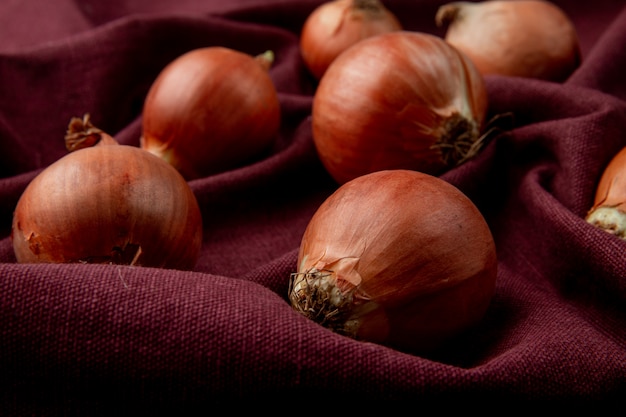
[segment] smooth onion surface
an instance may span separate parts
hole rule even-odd
[[[497,270],[496,248],[489,228],[483,216],[469,198],[454,186],[437,177],[410,170],[387,170],[364,175],[341,186],[319,207],[304,232],[299,251],[297,273],[293,274],[288,297],[293,307],[302,314],[335,331],[357,339],[374,342],[409,351],[428,351],[479,322],[485,314],[494,293]]]
[[[612,159],[604,170],[596,189],[593,206],[587,214],[586,219],[589,223],[621,238],[626,240],[626,148],[622,148]]]
[[[436,15],[436,21],[439,26],[447,26],[445,40],[470,57],[482,73],[535,78],[556,81],[564,81],[580,64],[581,56],[578,38],[575,27],[567,15],[557,6],[549,1],[539,0],[490,0],[479,2],[454,2],[441,6]]]
[[[226,47],[207,47],[190,51],[179,57],[164,68],[152,85],[146,98],[143,111],[143,132],[141,140],[141,147],[171,163],[188,180],[199,178],[235,168],[252,160],[268,149],[275,140],[280,126],[280,105],[275,86],[268,71],[273,59],[273,54],[269,52],[255,57]]]
[[[202,218],[195,196],[182,176],[166,162],[138,148],[124,145],[101,145],[74,151],[49,166],[30,182],[19,200],[14,213],[12,228],[12,240],[17,261],[21,263],[108,263],[190,270],[195,266],[202,242]]]
[[[343,53],[331,64],[319,85],[314,97],[312,113],[313,140],[322,163],[335,180],[341,184],[365,174],[384,169],[412,169],[435,175],[459,164],[476,154],[487,109],[487,96],[483,79],[470,60],[438,37],[420,32],[399,31],[380,35],[361,41]]]
[[[380,0],[331,0],[318,6],[308,17],[304,24],[301,32],[300,45],[301,52],[304,62],[315,78],[320,79],[332,61],[340,54],[348,48],[361,40],[384,33],[402,30],[402,25],[393,13],[386,8]]]

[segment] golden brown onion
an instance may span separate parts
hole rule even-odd
[[[626,148],[622,148],[613,158],[606,167],[597,186],[596,192],[593,205],[586,216],[586,221],[593,225],[619,237],[626,240]]]
[[[256,57],[224,47],[205,47],[187,52],[166,66],[153,83],[146,98],[143,111],[143,132],[141,140],[141,147],[171,163],[188,180],[194,179],[235,168],[252,160],[268,149],[276,138],[280,125],[280,105],[275,86],[268,72],[275,56],[269,51]]]
[[[338,183],[342,184],[361,175],[384,169],[410,169],[432,174],[438,174],[461,163],[476,154],[487,109],[487,95],[482,77],[469,60],[440,38],[424,33],[401,31],[380,35],[361,41],[342,54],[331,64],[319,85],[314,97],[312,113],[313,140],[320,158],[326,169]]]
[[[301,32],[300,47],[303,60],[315,78],[320,79],[332,61],[341,53],[354,44],[366,38],[388,32],[402,30],[402,26],[394,14],[385,7],[380,0],[331,0],[318,6],[308,17],[304,24]]]
[[[539,0],[490,0],[479,2],[468,2],[464,1],[448,3],[440,7],[436,16],[436,21],[439,26],[447,26],[445,40],[470,57],[482,74],[494,74],[535,78],[556,81],[563,81],[580,65],[581,57],[578,38],[575,27],[567,15],[557,6],[549,1]]]
[[[202,242],[202,218],[195,196],[186,181],[171,165],[151,154],[136,147],[120,145],[112,138],[91,125],[86,117],[85,123],[73,118],[66,140],[68,148],[75,150],[49,166],[33,179],[22,194],[15,209],[12,227],[12,241],[17,261],[21,263],[107,263],[192,270],[197,260]]]
[[[299,250],[297,273],[293,274],[289,292],[290,303],[298,312],[335,331],[361,340],[374,342],[409,351],[428,351],[482,320],[494,292],[497,270],[496,248],[488,225],[476,206],[459,189],[437,177],[409,170],[387,170],[365,175],[342,185],[319,208],[310,221],[304,233]]]

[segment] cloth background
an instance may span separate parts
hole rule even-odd
[[[574,21],[580,36],[584,64],[563,84],[495,76],[486,77],[490,103],[488,118],[501,114],[500,131],[474,160],[441,175],[468,195],[482,211],[496,239],[499,267],[496,295],[482,324],[429,356],[404,352],[339,336],[294,313],[286,300],[290,272],[295,272],[297,251],[304,228],[319,204],[337,187],[319,163],[311,139],[310,113],[315,84],[302,65],[298,48],[299,29],[319,0],[47,0],[1,0],[0,5],[0,414],[15,415],[149,415],[172,411],[180,415],[217,404],[271,404],[288,411],[289,399],[311,409],[334,399],[351,406],[389,401],[420,405],[430,401],[452,404],[469,399],[489,405],[498,400],[612,400],[626,394],[626,243],[584,222],[602,169],[626,142],[626,10],[623,0],[556,1]],[[152,81],[167,63],[190,49],[218,44],[254,54],[273,49],[277,59],[270,73],[279,91],[283,114],[282,129],[272,152],[247,166],[189,182],[201,206],[204,222],[204,239],[201,256],[194,272],[108,265],[17,265],[10,241],[11,214],[21,193],[39,171],[65,154],[63,139],[69,118],[91,112],[93,122],[125,144],[138,145],[143,100]],[[433,22],[439,0],[386,0],[406,29],[442,34]]]

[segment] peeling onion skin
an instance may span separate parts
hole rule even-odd
[[[233,169],[250,162],[269,149],[276,139],[280,127],[281,113],[277,91],[268,71],[275,59],[271,51],[254,56],[228,48],[218,46],[201,48],[187,52],[166,66],[152,84],[145,101],[142,116],[142,136],[140,142],[142,148],[162,158],[172,165],[188,180],[200,178]]]
[[[340,334],[410,352],[426,352],[435,350],[444,342],[477,324],[484,317],[494,293],[497,274],[496,248],[488,225],[476,206],[457,188],[437,177],[410,170],[385,170],[362,176],[341,186],[318,209],[305,230],[299,250],[297,272],[292,275],[289,292],[290,304],[303,315]]]
[[[11,238],[16,258],[19,263],[93,263],[129,265],[187,270],[193,269],[199,256],[202,240],[202,218],[195,196],[185,180],[173,167],[161,159],[136,147],[117,144],[114,139],[105,134],[105,139],[92,147],[78,148],[47,167],[31,181],[18,201],[13,217]]]
[[[593,205],[586,215],[587,222],[620,238],[626,240],[626,147],[620,150],[611,160],[603,172],[597,187]]]
[[[301,31],[300,48],[303,59],[307,67],[317,80],[321,78],[332,61],[341,53],[354,44],[369,37],[389,32],[402,30],[402,25],[394,14],[385,7],[380,0],[331,0],[318,6],[307,18]]]
[[[542,0],[489,0],[480,2],[451,2],[440,7],[436,16],[438,26],[448,26],[444,39],[471,58],[481,73],[533,78],[561,82],[568,78],[581,63],[581,53],[576,29],[569,17],[555,4]]]
[[[319,84],[313,100],[312,115],[312,130],[314,143],[321,161],[331,176],[340,184],[365,174],[385,169],[410,169],[438,175],[472,157],[477,151],[487,111],[487,94],[482,76],[468,59],[440,38],[432,35],[418,32],[399,31],[380,35],[361,41],[340,55],[330,66]]]

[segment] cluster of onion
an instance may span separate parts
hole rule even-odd
[[[553,33],[562,34],[553,54],[518,47],[516,56],[501,51],[512,49],[501,40],[488,45],[475,26],[477,21],[485,34],[494,10],[501,11],[497,29],[524,32],[527,36],[506,38],[547,49],[542,30],[510,28],[511,14],[529,17],[528,5],[537,0],[489,1],[479,4],[453,3],[440,8],[436,22],[450,25],[445,39],[424,33],[404,31],[398,19],[377,0],[334,0],[315,9],[303,27],[300,46],[305,64],[319,81],[312,108],[313,139],[321,161],[340,186],[317,210],[305,231],[288,296],[295,309],[346,335],[410,350],[430,349],[481,320],[494,292],[497,262],[494,241],[482,214],[460,190],[434,176],[473,157],[480,148],[488,101],[482,75],[491,73],[563,80],[580,62],[574,28],[559,10],[546,3],[542,28],[558,23]],[[167,65],[154,82],[144,103],[141,148],[123,146],[88,122],[88,118],[71,120],[66,142],[70,154],[48,167],[29,184],[19,201],[14,214],[12,238],[18,262],[102,262],[185,269],[195,266],[202,240],[202,219],[196,200],[186,181],[230,169],[254,159],[272,144],[280,128],[280,102],[268,72],[274,58],[271,52],[253,56],[224,47],[207,47],[188,52]],[[538,57],[531,66],[542,71],[516,72],[529,57]],[[488,50],[493,63],[482,58],[478,50]]]
[[[383,169],[413,169],[436,175],[474,157],[483,145],[487,98],[483,76],[489,74],[540,78],[556,81],[566,78],[580,64],[580,53],[575,28],[563,11],[553,4],[542,0],[488,1],[474,3],[456,2],[443,5],[434,17],[439,25],[449,24],[445,38],[424,33],[404,30],[394,15],[378,1],[334,0],[323,4],[313,11],[303,26],[300,46],[305,63],[319,80],[313,103],[312,119],[313,139],[321,161],[334,179],[340,184],[364,174]]]
[[[484,314],[494,292],[497,264],[494,240],[481,213],[461,191],[434,175],[463,162],[478,153],[487,107],[487,96],[483,77],[468,58],[438,36],[408,31],[390,23],[377,33],[353,27],[381,28],[380,21],[395,22],[395,17],[378,3],[377,19],[362,11],[357,24],[353,16],[359,2],[335,0],[319,7],[305,23],[301,44],[302,54],[309,69],[319,80],[312,106],[312,127],[313,139],[320,161],[340,186],[319,208],[307,226],[300,245],[297,273],[292,274],[288,296],[295,310],[331,329],[354,338],[383,344],[407,351],[430,350],[478,322]],[[328,31],[318,18],[322,12],[334,16],[344,30],[368,35],[353,38],[324,36]],[[310,56],[325,57],[323,71],[319,62],[312,64]],[[320,38],[327,42],[315,44],[310,40]]]
[[[496,249],[488,225],[478,209],[461,191],[435,176],[476,156],[481,147],[488,104],[483,75],[494,74],[563,80],[581,63],[575,29],[563,12],[551,3],[536,0],[457,2],[440,7],[435,22],[449,25],[445,38],[403,30],[394,15],[375,0],[375,15],[358,11],[358,1],[333,0],[318,7],[304,24],[300,43],[304,62],[319,82],[313,102],[311,123],[314,143],[321,162],[340,186],[318,209],[304,233],[299,250],[297,272],[291,276],[289,299],[295,310],[333,330],[355,338],[385,344],[404,350],[429,350],[480,321],[492,299],[497,273]]]
[[[280,105],[275,87],[268,71],[275,58],[271,50],[255,57],[226,47],[215,46],[191,50],[168,64],[154,81],[147,95],[142,113],[142,133],[139,147],[119,145],[114,138],[92,125],[88,117],[71,119],[65,144],[71,153],[45,169],[26,188],[15,209],[12,230],[14,251],[18,262],[76,262],[124,264],[192,270],[197,260],[202,242],[202,218],[196,199],[187,181],[236,167],[257,157],[273,143],[280,126]]]

